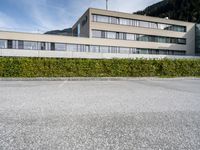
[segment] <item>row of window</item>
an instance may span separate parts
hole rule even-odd
[[[161,36],[146,35],[136,34],[126,33],[118,32],[104,31],[96,30],[92,30],[92,37],[95,38],[104,38],[113,39],[128,40],[139,41],[152,42],[165,43],[182,44],[186,44],[186,39],[182,38],[163,37]]]
[[[185,55],[185,51],[164,50],[152,49],[131,48],[125,47],[105,46],[89,45],[73,44],[59,43],[39,42],[27,41],[5,40],[0,40],[0,48],[3,49],[7,49],[5,48],[12,49],[17,49],[36,50],[45,50],[62,51],[81,52],[85,52],[104,53],[112,53],[131,54],[156,54],[175,55]]]
[[[116,17],[106,16],[93,14],[92,17],[93,21],[96,22],[100,22],[112,24],[117,24],[130,26],[141,27],[156,29],[168,30],[180,32],[186,32],[186,28],[185,26],[173,25],[161,23],[153,22],[144,21],[131,19],[128,19]]]

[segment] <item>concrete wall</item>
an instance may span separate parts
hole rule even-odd
[[[89,8],[80,18],[74,25],[72,28],[72,31],[76,29],[75,28],[79,27],[78,26],[79,23],[80,25],[80,37],[89,37],[89,24],[90,20],[89,13]],[[74,35],[72,36],[78,36],[76,35],[72,34]],[[84,23],[85,21],[85,25]]]
[[[36,57],[55,58],[80,58],[99,59],[111,59],[115,58],[122,59],[135,59],[139,58],[146,59],[162,59],[166,58],[173,59],[200,59],[200,57],[190,56],[179,56],[161,55],[157,55],[131,54],[120,54],[102,53],[96,53],[78,52],[59,51],[50,51],[32,50],[28,50],[4,49],[0,49],[0,57],[10,57],[8,56],[17,57]]]

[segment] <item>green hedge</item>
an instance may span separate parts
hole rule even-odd
[[[153,60],[135,59],[137,60],[125,59],[98,60],[90,59],[72,59],[40,58],[26,58],[4,57],[0,57],[0,77],[151,77],[155,76],[166,77],[176,77],[193,76],[200,77],[200,59],[182,60],[184,59],[171,60],[167,59],[157,60]]]

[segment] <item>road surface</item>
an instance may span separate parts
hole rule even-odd
[[[33,149],[76,150],[155,150],[164,149],[169,150],[185,149],[200,150],[200,79],[191,79],[143,79],[124,81],[0,81],[0,150]]]

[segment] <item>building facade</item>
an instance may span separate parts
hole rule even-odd
[[[195,23],[191,23],[187,22],[151,17],[105,10],[89,8],[80,18],[75,24],[72,28],[72,36],[60,36],[37,34],[24,33],[10,32],[0,31],[0,49],[32,50],[51,51],[85,52],[90,53],[98,53],[125,54],[134,55],[138,54],[157,55],[188,55],[192,56],[195,55]]]
[[[196,24],[196,31],[195,36],[196,34],[195,38],[196,42],[196,48],[195,46],[196,51],[196,55],[200,56],[200,24]]]

